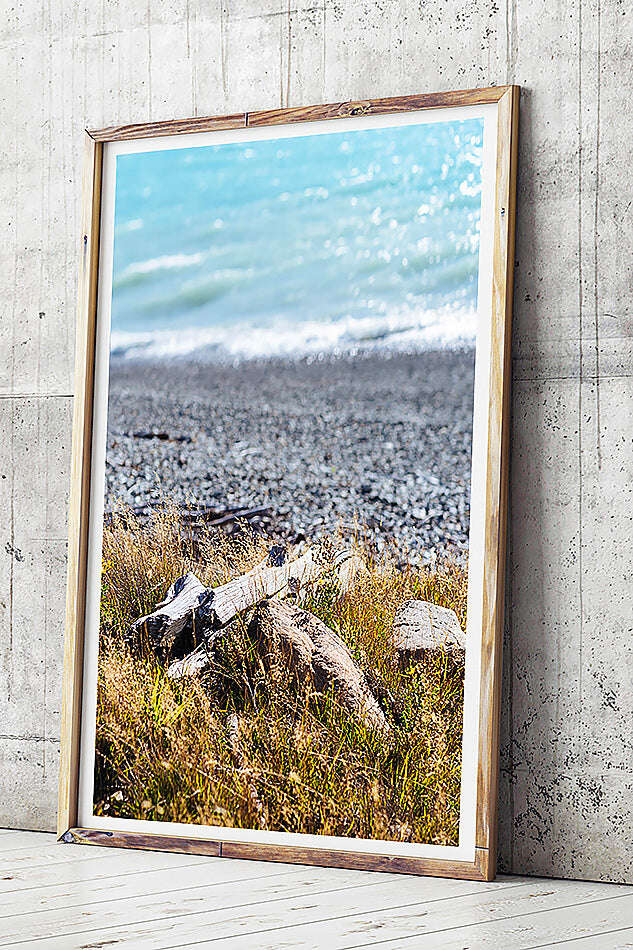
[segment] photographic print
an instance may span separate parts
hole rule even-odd
[[[487,470],[497,105],[236,128],[106,144],[103,156],[86,624],[87,635],[81,764],[80,823],[85,827],[200,836],[230,843],[267,842],[368,852],[459,857],[474,852],[478,765]]]

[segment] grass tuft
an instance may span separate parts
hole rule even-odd
[[[340,635],[359,662],[393,729],[387,738],[370,730],[339,704],[334,694],[317,695],[297,685],[282,663],[263,664],[247,634],[248,615],[237,618],[225,629],[211,670],[199,679],[168,680],[163,666],[151,655],[134,656],[124,642],[132,621],[154,609],[176,577],[192,569],[207,586],[218,586],[248,570],[265,557],[270,541],[244,533],[235,538],[209,532],[193,540],[177,507],[166,503],[149,527],[143,527],[128,510],[119,509],[104,530],[95,781],[95,813],[99,815],[320,834],[456,845],[458,840],[463,704],[463,670],[445,657],[435,657],[398,670],[389,643],[397,605],[409,597],[429,600],[454,610],[465,628],[467,576],[461,565],[447,562],[432,570],[398,566],[388,553],[375,557],[360,539],[356,544],[368,564],[342,599],[332,577],[324,576],[308,593],[302,605]],[[237,762],[226,722],[235,713],[242,757]]]

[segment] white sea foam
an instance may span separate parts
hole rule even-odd
[[[118,226],[119,233],[127,233],[139,230],[143,228],[144,223],[142,218],[136,218]]]
[[[472,309],[446,308],[439,310],[413,311],[404,309],[398,313],[350,317],[331,322],[317,321],[294,322],[281,318],[266,326],[254,326],[246,323],[213,327],[190,327],[142,332],[112,331],[111,352],[116,357],[158,359],[194,356],[215,361],[239,361],[257,358],[280,357],[295,358],[323,353],[337,355],[369,349],[415,351],[475,344],[476,312]]]
[[[146,260],[134,262],[128,265],[119,276],[118,280],[122,282],[131,277],[155,273],[161,271],[167,271],[177,269],[183,269],[200,264],[204,259],[204,254],[200,252],[188,255],[181,253],[177,254],[160,256]]]

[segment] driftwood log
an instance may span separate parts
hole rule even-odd
[[[429,602],[411,599],[403,602],[397,609],[393,626],[393,647],[402,666],[412,659],[418,660],[430,655],[445,654],[458,664],[463,664],[465,659],[465,635],[454,611]]]
[[[190,676],[194,676],[203,672],[209,668],[211,664],[211,644],[207,644],[206,640],[199,644],[194,650],[180,659],[173,660],[170,664],[167,670],[167,678],[177,680]]]
[[[144,643],[170,661],[166,676],[175,680],[198,675],[212,666],[216,641],[230,620],[250,609],[248,634],[266,664],[280,654],[295,681],[320,694],[332,689],[339,702],[370,729],[387,735],[392,728],[365,674],[342,639],[314,615],[299,606],[311,585],[325,577],[333,579],[343,596],[367,569],[363,557],[348,549],[332,556],[315,546],[291,561],[284,546],[274,545],[265,559],[246,573],[219,587],[209,589],[191,572],[177,579],[152,613],[137,620],[129,630],[132,645]],[[394,657],[402,668],[410,661],[440,654],[449,656],[458,665],[465,664],[465,636],[455,612],[432,603],[413,599],[401,603],[394,618],[392,641]],[[234,765],[244,781],[246,791],[262,828],[266,826],[265,814],[241,747],[239,718],[231,714],[226,724]],[[290,594],[296,603],[287,602]]]
[[[258,605],[249,626],[249,632],[260,644],[269,656],[279,649],[288,662],[290,669],[301,683],[307,683],[317,692],[324,692],[332,686],[341,703],[372,729],[385,733],[391,730],[384,713],[370,689],[363,672],[342,639],[314,615],[298,607],[279,600],[265,600]]]
[[[183,525],[194,528],[201,525],[205,525],[209,528],[215,528],[237,523],[249,523],[263,520],[271,520],[274,516],[273,510],[269,506],[216,508],[209,506],[199,506],[182,509],[179,513],[179,518]],[[128,524],[128,512],[143,524],[165,509],[164,502],[148,502],[142,505],[130,506],[124,510],[110,509],[105,511],[104,516],[107,524],[111,525],[118,521],[125,525]],[[167,433],[159,433],[155,435],[149,433],[144,437],[161,439]],[[183,441],[183,437],[175,437],[168,441]]]
[[[165,598],[150,615],[139,618],[131,627],[129,637],[132,644],[137,645],[143,641],[152,648],[170,655],[178,637],[190,629],[195,644],[195,629],[204,630],[213,620],[207,609],[210,602],[209,591],[193,573],[189,572],[175,581],[168,590]]]
[[[215,617],[215,625],[223,627],[238,614],[262,600],[277,595],[282,596],[287,593],[299,593],[305,585],[318,579],[328,567],[314,550],[310,549],[295,561],[288,561],[280,566],[269,566],[269,559],[243,575],[214,590],[212,607]],[[347,552],[342,558],[351,556]]]
[[[167,669],[167,677],[176,680],[200,674],[211,666],[215,642],[224,627],[239,614],[255,606],[249,625],[249,634],[267,657],[280,650],[296,680],[321,693],[332,687],[341,703],[370,728],[386,734],[390,726],[362,671],[342,639],[312,614],[281,599],[291,594],[299,598],[311,584],[327,574],[333,576],[341,594],[345,593],[365,567],[363,558],[347,550],[326,558],[316,549],[310,549],[297,559],[288,562],[284,549],[276,546],[269,553],[268,557],[250,571],[220,587],[207,589],[192,572],[177,579],[169,589],[165,598],[151,614],[140,618],[132,625],[130,636],[133,643],[145,642],[164,656],[173,658]],[[235,734],[235,722],[228,723],[230,735]],[[239,747],[232,741],[236,764]]]
[[[317,580],[328,570],[334,570],[343,593],[351,584],[361,567],[362,558],[348,551],[340,552],[330,559],[323,558],[317,550],[310,549],[297,559],[289,561],[283,548],[275,545],[264,560],[248,572],[222,586],[215,588],[206,588],[192,572],[177,579],[169,589],[165,598],[152,613],[135,621],[130,630],[129,639],[133,645],[144,641],[153,649],[170,655],[178,638],[187,633],[189,646],[195,648],[210,631],[218,631],[240,613],[267,598],[289,594],[299,594],[309,584]]]

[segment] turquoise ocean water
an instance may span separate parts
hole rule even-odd
[[[113,355],[161,358],[188,355],[232,361],[254,357],[349,351],[375,346],[412,350],[474,341],[479,247],[483,121],[471,120],[306,136],[125,155],[117,157],[111,343]]]

